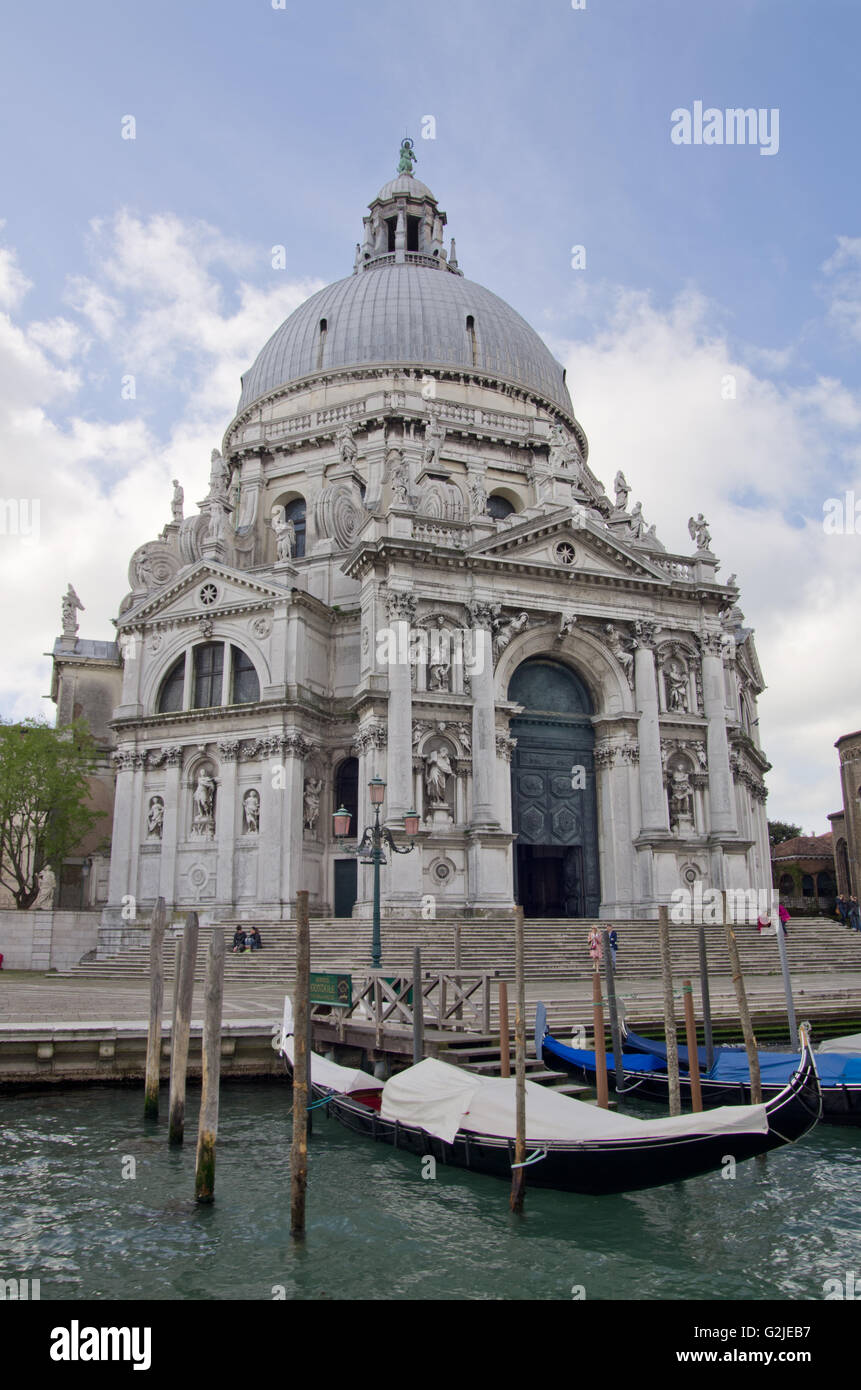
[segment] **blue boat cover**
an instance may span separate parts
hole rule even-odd
[[[861,1055],[817,1053],[814,1058],[822,1087],[861,1084]],[[715,1064],[709,1072],[702,1068],[701,1074],[704,1079],[750,1085],[749,1065],[745,1048],[717,1048]],[[784,1086],[789,1082],[800,1064],[800,1055],[796,1053],[759,1052],[761,1079],[764,1084]],[[644,1039],[655,1051],[643,1052],[623,1052],[623,1064],[626,1071],[633,1073],[666,1072],[666,1045]],[[548,1052],[584,1069],[595,1072],[595,1051],[569,1048],[548,1034],[544,1037],[544,1045]],[[679,1047],[680,1065],[687,1070],[687,1050]],[[612,1053],[607,1053],[608,1070],[612,1068]],[[628,1033],[628,1041],[637,1036]]]

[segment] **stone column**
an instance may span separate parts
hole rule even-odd
[[[131,791],[131,830],[128,860],[128,880],[129,886],[126,891],[137,897],[139,892],[139,870],[140,850],[144,821],[143,808],[146,754],[143,750],[132,754],[134,767]]]
[[[264,739],[264,754],[260,785],[261,804],[259,826],[257,868],[258,898],[261,905],[269,905],[280,911],[282,903],[281,880],[282,851],[289,811],[278,737],[271,736]]]
[[[495,698],[492,641],[492,613],[490,605],[479,603],[471,606],[470,614],[474,632],[474,666],[470,673],[473,701],[472,724],[472,767],[473,773],[472,828],[490,827],[500,828],[494,809],[494,789],[496,766]]]
[[[220,781],[216,809],[216,833],[217,849],[216,872],[216,903],[221,906],[233,907],[234,901],[234,858],[235,854],[237,807],[237,763],[240,745],[238,739],[221,739],[218,744],[220,767]]]
[[[737,834],[737,822],[727,736],[724,690],[724,676],[720,634],[707,634],[700,639],[702,652],[702,679],[704,710],[707,720],[707,747],[709,774],[710,829],[714,835]]]
[[[180,799],[183,751],[180,746],[166,750],[166,769],[164,791],[164,809],[161,850],[159,892],[169,907],[175,903],[175,884],[178,843],[182,828],[180,822]]]
[[[310,746],[300,733],[294,731],[283,740],[283,755],[285,772],[284,807],[284,819],[282,829],[283,851],[281,886],[281,895],[285,903],[294,909],[297,891],[307,886],[304,881],[303,863],[304,781],[304,759],[311,750]]]
[[[634,658],[636,698],[639,714],[638,728],[639,748],[639,776],[642,831],[647,833],[657,831],[669,833],[668,803],[663,783],[657,686],[654,655],[651,643],[654,634],[645,632],[639,634]]]
[[[121,749],[114,755],[117,770],[114,814],[109,879],[109,905],[118,909],[122,906],[122,897],[133,891],[129,876],[131,862],[131,841],[133,818],[133,806],[132,802],[134,781],[133,754],[131,750]]]
[[[415,617],[416,601],[410,594],[390,592],[387,603],[388,618],[397,635],[396,659],[388,666],[388,723],[387,786],[385,818],[388,822],[401,821],[412,805],[412,696],[409,659],[409,628]]]

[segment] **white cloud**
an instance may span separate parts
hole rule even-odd
[[[838,764],[833,741],[858,725],[857,692],[861,683],[861,649],[854,639],[861,551],[861,535],[825,535],[822,524],[824,499],[854,487],[861,499],[861,456],[848,446],[847,434],[861,425],[860,399],[838,381],[823,378],[796,388],[756,375],[709,325],[709,307],[697,294],[685,293],[664,313],[645,296],[619,292],[595,338],[562,349],[577,412],[591,442],[590,465],[606,485],[620,467],[668,551],[691,554],[685,523],[690,513],[705,512],[722,566],[719,579],[737,571],[742,591],[740,602],[756,641],[768,688],[761,702],[761,737],[774,769],[770,776],[769,816],[801,821],[807,829],[827,830],[826,814],[839,806]],[[736,399],[724,399],[721,385],[734,377]]]
[[[15,252],[8,248],[0,247],[0,306],[9,310],[17,308],[32,284],[19,269]],[[5,224],[0,220],[0,230]]]
[[[822,267],[830,282],[826,291],[829,302],[829,315],[840,329],[856,340],[861,340],[861,239],[842,236],[837,237],[837,249]]]
[[[221,238],[212,228],[163,217],[144,221],[124,212],[111,223],[96,224],[91,231],[95,271],[68,281],[65,296],[71,314],[26,325],[0,313],[0,498],[40,504],[40,541],[17,534],[0,534],[0,586],[4,655],[0,686],[3,711],[15,717],[54,710],[42,700],[50,684],[50,663],[43,659],[60,630],[60,597],[71,580],[85,605],[81,634],[110,639],[119,603],[128,588],[127,569],[132,551],[159,532],[170,516],[171,478],[180,476],[190,505],[206,494],[211,447],[219,443],[239,397],[240,377],[273,329],[319,285],[294,283],[274,274],[267,288],[235,281],[231,268],[253,269],[256,253]],[[9,296],[19,303],[26,283],[7,252],[6,283]],[[118,384],[123,371],[139,374],[138,399],[121,403]],[[160,425],[159,412],[168,398],[174,417]],[[105,405],[97,388],[115,393]]]

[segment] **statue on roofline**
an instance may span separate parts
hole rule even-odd
[[[412,175],[414,165],[417,161],[417,157],[414,152],[414,143],[409,137],[405,137],[401,142],[399,164],[398,163],[397,174],[403,174]]]

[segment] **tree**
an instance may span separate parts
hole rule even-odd
[[[59,876],[60,865],[105,813],[90,810],[88,776],[96,760],[97,748],[86,726],[79,721],[65,728],[54,728],[43,721],[28,719],[18,723],[0,721],[0,882],[12,893],[19,909],[28,909],[35,900],[39,890],[38,875],[45,866],[51,865]]]
[[[801,826],[778,821],[768,821],[769,842],[771,846],[802,836],[803,832]]]

